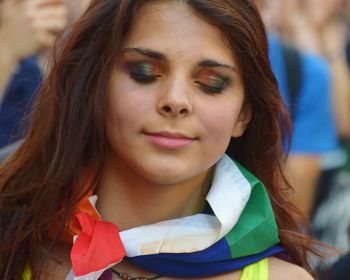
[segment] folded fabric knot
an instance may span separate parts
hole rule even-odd
[[[80,227],[80,231],[75,238],[71,253],[71,258],[74,274],[77,277],[86,275],[92,272],[103,271],[121,261],[125,257],[126,253],[119,234],[119,229],[113,223],[96,220],[86,213],[78,213],[76,217]]]
[[[261,182],[252,174],[238,163],[231,160],[228,156],[224,156],[216,165],[211,187],[206,197],[206,207],[203,212],[188,216],[135,227],[119,232],[118,228],[112,223],[103,221],[95,207],[97,198],[91,190],[78,204],[60,240],[73,244],[71,259],[73,268],[65,280],[84,280],[111,279],[111,274],[109,269],[119,262],[125,257],[125,261],[135,265],[147,271],[167,276],[188,278],[195,277],[206,277],[220,274],[239,269],[264,258],[284,252],[283,248],[279,244],[278,230],[268,193]],[[58,232],[54,226],[52,233]],[[88,189],[88,185],[82,189]]]

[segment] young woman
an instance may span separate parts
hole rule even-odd
[[[282,105],[274,77],[269,66],[264,26],[252,1],[201,0],[195,1],[138,1],[96,0],[76,25],[57,56],[52,72],[41,89],[32,118],[31,128],[22,146],[0,168],[0,274],[3,279],[184,279],[312,279],[307,272],[306,252],[310,244],[309,239],[298,233],[294,217],[298,211],[285,199],[286,182],[281,171],[283,156],[283,135],[288,129],[288,118]]]

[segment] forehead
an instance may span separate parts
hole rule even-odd
[[[210,57],[233,63],[233,53],[220,30],[195,14],[191,8],[187,4],[182,1],[159,1],[147,4],[142,7],[136,16],[129,35],[124,43],[124,47],[143,47],[157,50],[166,54],[180,57],[190,53],[192,55]]]

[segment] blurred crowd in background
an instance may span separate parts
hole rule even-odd
[[[28,113],[32,105],[39,86],[46,74],[49,68],[50,56],[55,40],[59,37],[64,37],[70,27],[91,1],[88,0],[0,0],[0,108],[0,148],[8,146],[11,149],[11,144],[22,138],[26,130],[28,123]]]
[[[321,279],[348,279],[350,274],[349,234],[350,226],[350,186],[349,159],[350,111],[350,0],[256,0],[269,32],[271,63],[278,81],[281,93],[293,121],[293,133],[289,156],[286,167],[286,173],[294,189],[291,198],[310,220],[313,234],[316,239],[336,247],[341,251],[339,255],[325,259],[313,258],[311,260]]]
[[[287,177],[294,189],[290,197],[309,219],[315,238],[339,249],[341,254],[324,259],[315,257],[311,260],[321,279],[348,279],[350,271],[350,179],[349,155],[350,117],[350,0],[255,0],[261,11],[268,32],[270,61],[279,85],[282,97],[290,113],[293,124],[293,133],[289,156],[285,168]],[[0,160],[4,158],[19,144],[25,133],[30,117],[30,112],[37,90],[50,67],[50,53],[55,41],[58,37],[62,39],[69,33],[69,28],[89,4],[90,0],[0,0]]]

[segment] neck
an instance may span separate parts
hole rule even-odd
[[[99,212],[105,221],[109,221],[115,223],[121,231],[134,227],[157,222],[186,216],[201,212],[205,204],[205,198],[209,188],[211,178],[211,174],[210,170],[203,173],[188,181],[175,184],[159,184],[151,181],[140,175],[136,174],[126,166],[118,162],[107,161],[97,189],[98,201],[96,206]]]

